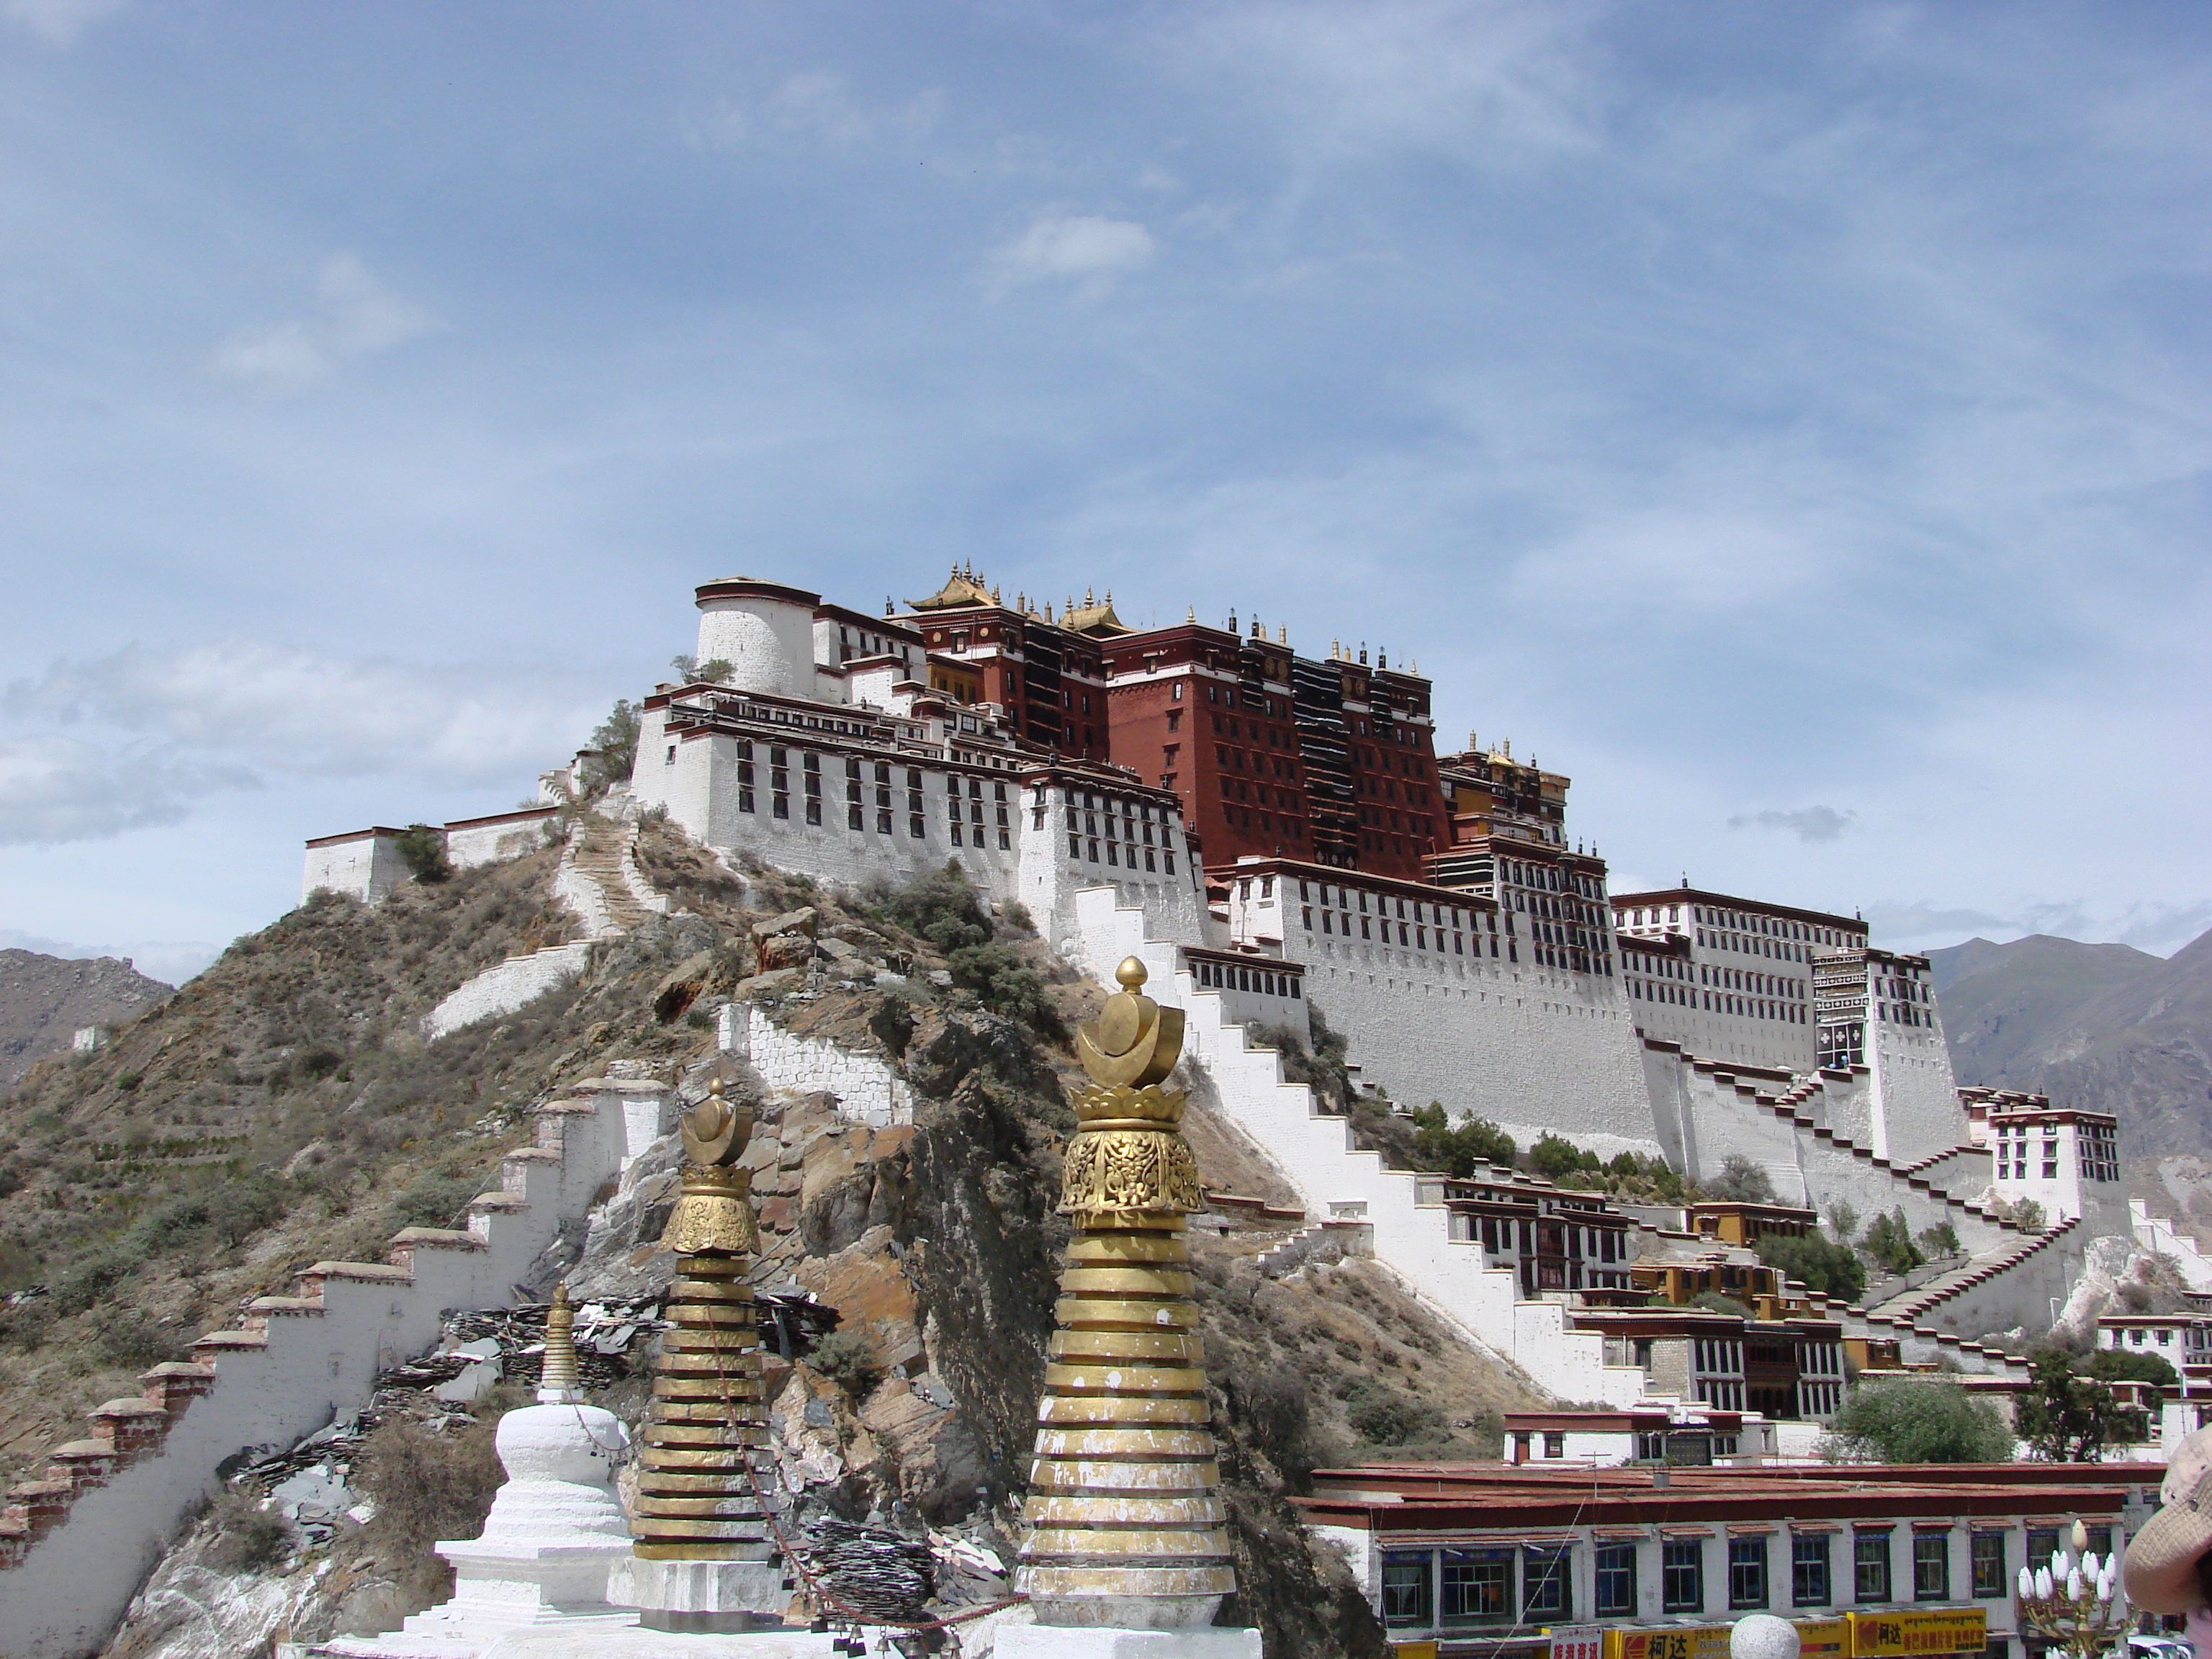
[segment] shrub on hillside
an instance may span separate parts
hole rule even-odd
[[[917,875],[899,887],[878,890],[875,896],[878,908],[884,916],[949,957],[955,951],[987,945],[993,939],[993,925],[971,881],[957,861],[950,860],[942,869]]]
[[[1777,1198],[1769,1174],[1746,1155],[1733,1152],[1724,1159],[1717,1176],[1701,1183],[1707,1197],[1713,1200],[1752,1204],[1773,1204]]]
[[[1509,1172],[1515,1164],[1517,1151],[1516,1141],[1496,1124],[1468,1112],[1455,1122],[1449,1118],[1441,1103],[1434,1102],[1413,1113],[1413,1151],[1421,1168],[1464,1178],[1474,1174],[1478,1164],[1486,1163]]]
[[[363,1535],[391,1559],[409,1564],[434,1582],[447,1575],[431,1551],[437,1540],[477,1537],[503,1474],[495,1450],[495,1421],[501,1408],[501,1390],[478,1403],[477,1419],[443,1434],[412,1417],[395,1417],[380,1425],[362,1441],[349,1484],[374,1504],[374,1513]]]
[[[217,1572],[235,1574],[264,1571],[277,1565],[289,1553],[293,1540],[291,1528],[276,1511],[264,1508],[246,1492],[225,1491],[210,1508],[205,1525],[211,1537],[202,1558],[205,1565]]]
[[[844,1390],[855,1402],[865,1400],[882,1379],[882,1372],[875,1364],[869,1343],[855,1330],[836,1330],[818,1340],[804,1356],[805,1365]]]
[[[1800,1238],[1769,1233],[1759,1240],[1756,1249],[1761,1261],[1804,1285],[1808,1290],[1848,1303],[1856,1303],[1864,1291],[1867,1280],[1866,1266],[1853,1249],[1814,1232]]]
[[[415,880],[430,884],[449,879],[453,872],[441,831],[419,822],[410,825],[396,839],[395,849]]]
[[[1829,1455],[1842,1459],[1900,1463],[2000,1462],[2011,1460],[2014,1437],[1995,1406],[1972,1399],[1959,1382],[1938,1377],[1917,1377],[1854,1388],[1832,1421],[1828,1443]]]
[[[1557,1183],[1577,1173],[1601,1171],[1603,1163],[1595,1152],[1576,1147],[1571,1141],[1547,1131],[1531,1146],[1526,1161],[1534,1172]]]
[[[1888,1215],[1878,1216],[1869,1224],[1860,1247],[1878,1267],[1893,1274],[1906,1273],[1925,1264],[1926,1259],[1914,1242],[1901,1205]]]

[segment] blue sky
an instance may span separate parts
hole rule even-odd
[[[2046,930],[2170,951],[2209,926],[2207,699],[2212,13],[2195,5],[1603,4],[331,5],[0,0],[0,942],[124,949],[172,976],[293,903],[307,836],[502,809],[690,641],[693,584],[742,570],[870,605],[929,591],[955,560],[1036,597],[1110,587],[1131,621],[1257,616],[1310,653],[1363,641],[1432,675],[1445,737],[1477,730],[1574,777],[1570,825],[1613,860],[1616,888],[1672,879],[1867,915],[1896,945]]]

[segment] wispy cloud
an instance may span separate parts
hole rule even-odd
[[[1854,811],[1837,809],[1822,804],[1790,811],[1770,810],[1733,816],[1728,820],[1729,829],[1757,828],[1786,831],[1804,843],[1832,842],[1841,837],[1856,822],[1857,815]]]
[[[252,787],[258,778],[246,768],[175,757],[143,741],[113,745],[52,736],[0,738],[0,844],[32,845],[108,838],[130,831],[181,822],[195,799],[218,789]]]
[[[994,252],[990,271],[995,286],[1003,289],[1031,283],[1057,280],[1073,283],[1085,295],[1100,294],[1117,278],[1146,267],[1154,257],[1157,244],[1150,231],[1140,222],[1096,215],[1048,213],[1038,216],[1018,235]]]
[[[707,147],[732,147],[763,142],[794,142],[849,149],[881,144],[911,145],[927,137],[939,119],[945,100],[941,89],[926,89],[901,102],[872,105],[856,97],[845,76],[817,70],[790,74],[768,93],[755,99],[723,99],[690,127],[692,143]]]
[[[1575,0],[1400,0],[1353,7],[1316,0],[1260,0],[1260,3],[1200,4],[1173,12],[1152,45],[1164,61],[1269,113],[1279,143],[1312,162],[1360,159],[1392,152],[1443,153],[1486,169],[1513,168],[1542,154],[1589,151],[1600,142],[1602,94],[1590,33],[1599,9]]]
[[[441,784],[513,785],[529,778],[591,728],[595,710],[552,676],[344,658],[236,639],[173,652],[126,650],[106,659],[59,661],[39,677],[13,683],[0,706],[17,733],[0,739],[0,841],[50,844],[181,821],[197,799],[218,791],[252,787],[270,778],[410,777]]]
[[[260,392],[294,393],[329,377],[343,362],[382,354],[434,326],[429,313],[396,293],[374,275],[356,255],[341,251],[325,258],[318,272],[316,310],[310,316],[244,328],[221,343],[210,359],[217,374]]]
[[[68,48],[88,27],[121,10],[126,0],[0,0],[0,15],[54,46]]]

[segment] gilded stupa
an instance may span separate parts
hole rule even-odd
[[[1023,1551],[1016,1586],[1030,1599],[1039,1628],[1022,1650],[1074,1651],[1065,1641],[1039,1645],[1049,1627],[1184,1632],[1197,1641],[1234,1582],[1184,1230],[1186,1214],[1202,1206],[1196,1164],[1179,1127],[1188,1096],[1161,1088],[1181,1055],[1184,1015],[1141,994],[1147,970],[1133,957],[1116,969],[1121,989],[1078,1035],[1079,1054],[1092,1083],[1074,1102],[1079,1126],[1066,1147],[1061,1211],[1074,1218],[1050,1348],[1025,1517],[1035,1528]]]

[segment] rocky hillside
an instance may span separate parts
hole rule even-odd
[[[2175,1155],[2212,1155],[2212,935],[2207,933],[2165,962],[2121,945],[2090,945],[2035,935],[2002,946],[1978,939],[1930,953],[1955,1071],[1960,1082],[2047,1093],[2057,1103],[2113,1112],[2119,1116],[2124,1157],[2132,1161]]]
[[[735,873],[666,830],[651,832],[639,861],[681,909],[599,948],[583,978],[507,1018],[424,1044],[421,1016],[478,968],[563,936],[548,853],[400,891],[376,908],[324,896],[248,939],[98,1053],[45,1062],[0,1109],[0,1445],[17,1476],[91,1404],[129,1390],[131,1376],[318,1257],[374,1258],[400,1225],[447,1224],[523,1134],[524,1113],[566,1085],[616,1067],[701,1091],[715,1071],[757,1093],[762,1085],[716,1048],[709,1009],[732,997],[755,1002],[781,1024],[884,1060],[915,1092],[914,1123],[883,1130],[847,1122],[827,1097],[762,1094],[755,1183],[765,1239],[758,1282],[834,1309],[836,1337],[772,1362],[778,1460],[795,1489],[794,1525],[870,1525],[966,1565],[940,1571],[933,1605],[986,1598],[988,1560],[1010,1561],[1065,1224],[1053,1211],[1073,1068],[1065,1031],[1098,1001],[1018,922],[985,917],[959,883],[936,878],[848,906],[766,869]],[[1289,1226],[1254,1203],[1220,1202],[1194,1247],[1243,1589],[1234,1612],[1266,1629],[1271,1652],[1382,1655],[1382,1634],[1334,1556],[1309,1547],[1285,1502],[1316,1465],[1356,1456],[1495,1455],[1498,1412],[1542,1396],[1454,1338],[1371,1262],[1314,1263],[1273,1279],[1258,1260]],[[112,1653],[180,1659],[389,1623],[443,1592],[426,1542],[470,1532],[489,1499],[488,1426],[507,1396],[439,1402],[415,1371],[378,1395],[380,1415],[309,1462],[365,1492],[436,1492],[440,1504],[327,1505],[314,1526],[264,1506],[270,1481],[245,1470],[156,1571]],[[667,1142],[639,1161],[541,1277],[627,1307],[665,1285],[670,1263],[655,1247],[674,1175]],[[1267,1159],[1225,1123],[1195,1115],[1191,1137],[1211,1189],[1279,1199]],[[805,907],[820,941],[805,968],[757,926]],[[638,1377],[611,1387],[606,1403],[636,1416],[645,1396]]]
[[[68,1051],[78,1030],[126,1023],[171,994],[171,987],[138,973],[129,961],[104,957],[75,961],[12,948],[0,951],[0,1090],[17,1081],[39,1059]]]

